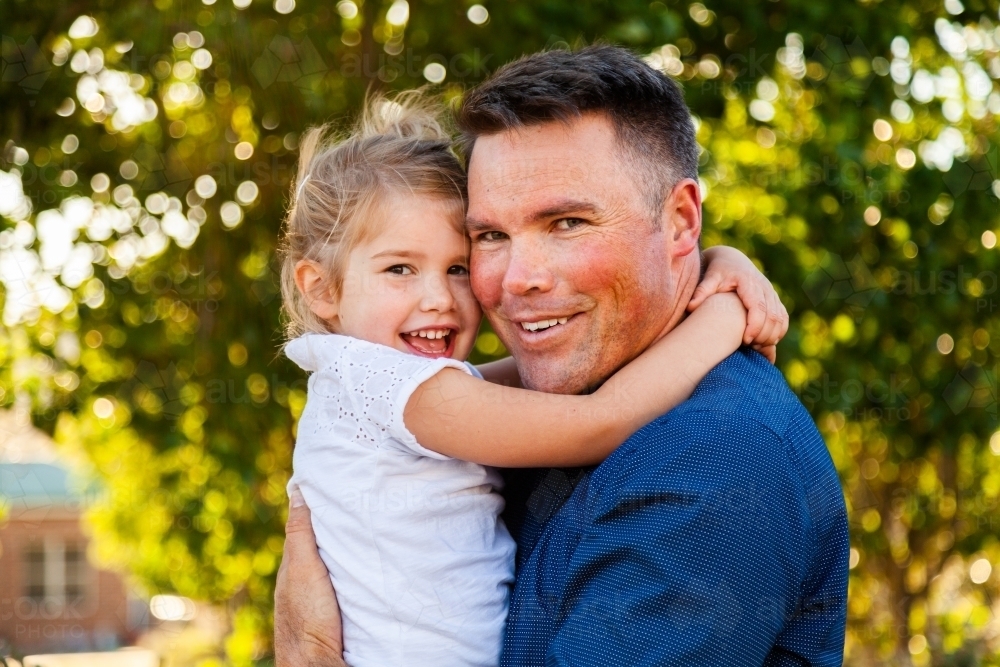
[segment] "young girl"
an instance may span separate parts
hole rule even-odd
[[[393,100],[372,100],[353,134],[339,143],[327,140],[322,129],[309,131],[301,145],[297,189],[287,218],[282,283],[289,330],[288,356],[311,374],[306,405],[298,424],[293,479],[310,507],[320,553],[330,573],[342,609],[345,659],[353,667],[497,665],[512,576],[515,546],[501,520],[500,476],[488,466],[515,467],[596,465],[638,429],[687,398],[704,375],[741,345],[747,315],[735,294],[711,296],[670,333],[588,396],[552,395],[482,381],[517,378],[512,359],[476,368],[464,362],[474,345],[482,313],[470,289],[467,239],[463,230],[465,175],[430,104],[415,92]],[[707,269],[713,285],[767,282],[747,263],[712,262]]]

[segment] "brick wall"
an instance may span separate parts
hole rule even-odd
[[[59,557],[80,547],[85,555],[89,541],[81,529],[79,509],[43,507],[11,513],[0,526],[0,647],[5,643],[16,653],[27,654],[41,652],[112,649],[132,642],[141,628],[137,627],[134,600],[131,613],[125,587],[119,575],[96,569],[84,557],[81,568],[60,566]],[[64,599],[66,590],[83,593],[75,599]],[[29,563],[31,551],[35,553],[33,565]],[[63,591],[63,596],[53,595],[53,591]],[[46,566],[48,578],[40,574]],[[38,553],[48,553],[46,561]]]

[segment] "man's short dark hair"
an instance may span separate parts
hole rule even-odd
[[[651,67],[627,49],[598,43],[575,51],[551,50],[525,56],[502,67],[481,84],[467,93],[457,113],[457,123],[462,135],[466,159],[471,159],[476,137],[553,121],[569,122],[587,112],[602,112],[608,115],[624,148],[641,163],[643,174],[650,177],[643,185],[652,187],[650,203],[658,210],[673,185],[683,178],[697,179],[698,151],[692,119],[679,86],[667,76]]]

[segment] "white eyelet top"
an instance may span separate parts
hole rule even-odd
[[[333,334],[308,334],[287,344],[286,355],[311,374],[307,402],[298,424],[291,485],[298,485],[308,504],[321,555],[331,575],[343,616],[345,659],[351,667],[497,666],[513,573],[515,545],[499,517],[503,504],[499,473],[477,464],[451,458],[422,447],[405,427],[403,413],[410,395],[422,383],[445,368],[456,368],[482,378],[473,366],[451,359],[428,359],[369,342]]]

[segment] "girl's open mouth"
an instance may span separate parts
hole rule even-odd
[[[417,355],[431,358],[450,357],[453,351],[457,331],[450,328],[429,328],[400,334],[401,339]]]

